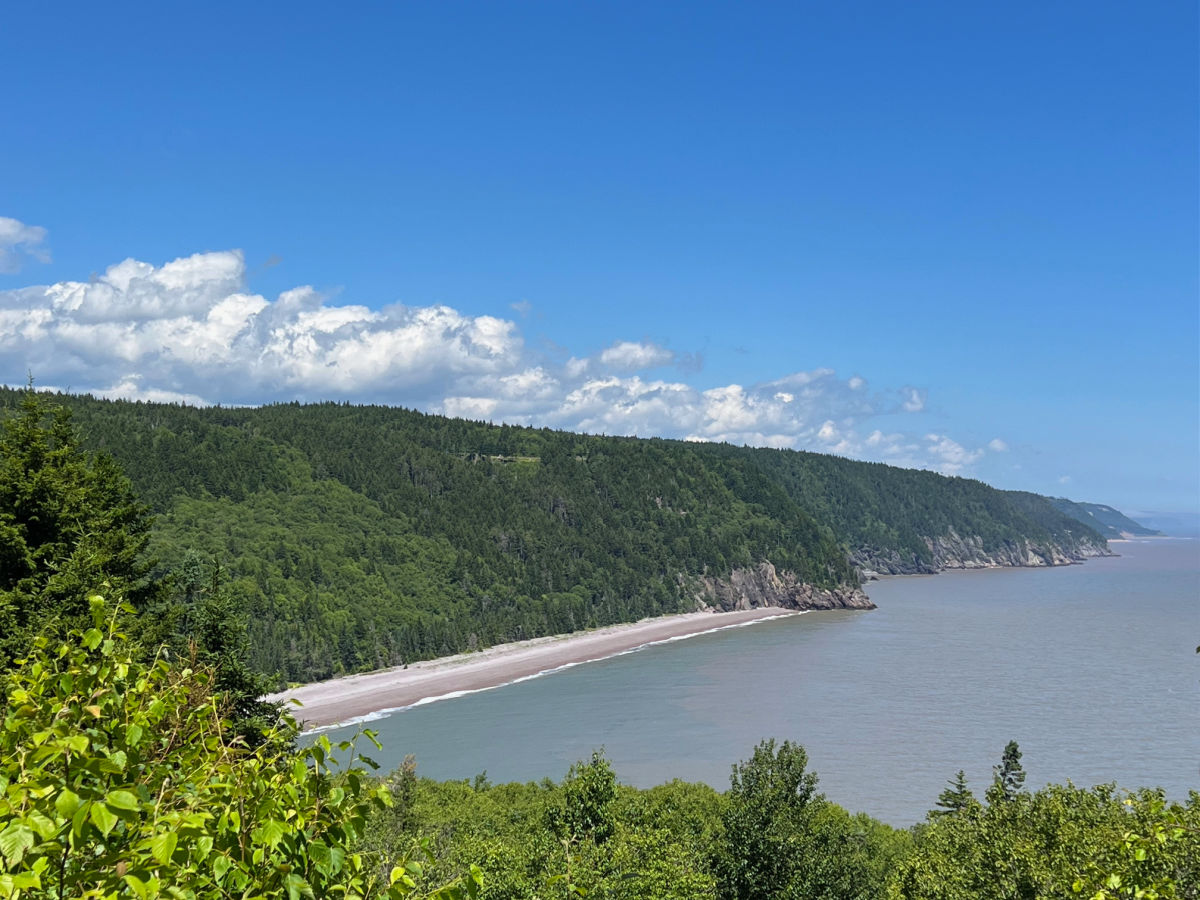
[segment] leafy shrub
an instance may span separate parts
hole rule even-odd
[[[389,897],[409,897],[421,865],[405,861],[386,878],[356,846],[370,808],[391,799],[358,768],[337,769],[327,738],[302,751],[291,747],[296,725],[290,717],[265,742],[251,750],[230,730],[208,672],[173,666],[161,658],[143,662],[115,626],[116,613],[97,595],[90,598],[93,627],[56,647],[40,639],[31,654],[3,677],[2,726],[0,730],[0,897],[82,898]],[[481,881],[474,870],[466,885],[455,884],[437,893],[442,897],[475,896]]]

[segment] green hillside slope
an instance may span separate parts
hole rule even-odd
[[[1055,508],[1074,519],[1088,525],[1106,538],[1160,536],[1163,532],[1148,528],[1112,507],[1102,504],[1076,502],[1063,498],[1051,498],[1050,502]]]
[[[793,580],[815,587],[826,605],[869,605],[858,591],[859,567],[921,572],[957,564],[1044,564],[1103,552],[1103,538],[1034,495],[1012,495],[973,481],[811,454],[670,441],[603,437],[468,422],[388,407],[285,404],[252,409],[197,408],[64,396],[89,447],[111,453],[157,516],[152,546],[164,574],[196,555],[220,563],[226,583],[250,615],[255,665],[288,680],[308,680],[491,644],[719,604],[748,603],[727,589],[734,571],[755,573],[766,561]],[[20,392],[0,390],[0,409],[13,407]],[[770,599],[788,606],[802,602],[785,592]]]

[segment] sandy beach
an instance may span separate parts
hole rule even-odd
[[[581,632],[500,645],[478,651],[305,685],[266,697],[273,701],[299,700],[302,706],[290,708],[307,730],[348,722],[373,714],[400,709],[439,698],[495,687],[569,665],[610,657],[642,646],[787,615],[794,615],[798,612],[774,607],[721,613],[701,612],[661,617]]]

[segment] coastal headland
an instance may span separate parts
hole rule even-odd
[[[769,607],[720,612],[697,612],[646,619],[638,622],[493,646],[482,650],[308,684],[267,696],[268,701],[298,701],[302,704],[292,712],[307,730],[340,724],[442,698],[496,687],[570,665],[611,657],[651,644],[688,637],[724,628],[744,626],[768,619],[797,615],[802,611]]]

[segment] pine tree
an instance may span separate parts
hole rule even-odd
[[[970,809],[979,805],[973,794],[967,786],[964,770],[959,770],[955,776],[949,782],[947,787],[940,793],[936,804],[940,809],[930,811],[931,816],[937,817],[964,813]]]
[[[0,669],[27,652],[35,635],[41,632],[65,634],[68,629],[86,625],[90,614],[83,598],[103,585],[122,594],[135,608],[143,609],[154,601],[156,589],[147,577],[152,565],[145,555],[151,521],[147,508],[137,500],[129,482],[109,457],[84,453],[68,408],[52,403],[29,387],[22,397],[16,414],[5,420],[0,429]]]
[[[258,699],[272,688],[271,680],[249,665],[250,646],[245,619],[222,582],[220,565],[213,565],[209,586],[202,588],[203,568],[195,551],[189,551],[176,575],[176,587],[183,610],[180,633],[177,640],[186,654],[214,673],[213,689],[224,697],[224,714],[229,718],[231,727],[249,746],[256,747],[276,729],[281,713],[279,705]]]
[[[989,803],[1014,800],[1023,789],[1025,778],[1025,773],[1020,761],[1022,755],[1016,741],[1012,739],[1005,747],[1000,764],[994,767],[994,781],[988,792]]]

